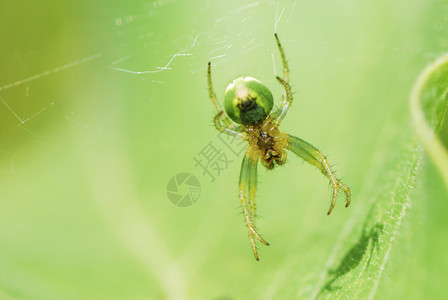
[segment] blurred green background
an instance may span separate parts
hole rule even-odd
[[[411,124],[408,100],[412,85],[423,68],[448,49],[448,0],[354,1],[184,1],[168,0],[146,1],[4,1],[0,5],[0,297],[6,299],[351,299],[444,299],[448,294],[447,194],[443,182],[432,163],[420,149]],[[220,100],[228,83],[238,76],[251,75],[266,83],[279,101],[282,91],[274,76],[282,70],[273,35],[277,31],[289,61],[295,101],[281,129],[308,141],[324,152],[353,192],[352,205],[345,210],[341,196],[331,217],[326,216],[331,194],[327,181],[319,172],[291,154],[286,165],[269,172],[259,167],[258,229],[272,246],[259,246],[260,263],[253,259],[236,192],[241,158],[233,155],[220,141],[212,123],[215,110],[207,95],[206,64],[212,61],[214,86]],[[195,175],[202,185],[199,200],[190,207],[176,207],[165,196],[169,178],[182,171]],[[231,162],[212,180],[193,160],[211,142],[227,155]]]

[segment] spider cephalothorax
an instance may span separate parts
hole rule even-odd
[[[325,156],[317,148],[297,137],[281,132],[278,127],[288,111],[293,99],[289,83],[289,71],[284,52],[276,33],[275,38],[282,58],[284,78],[276,77],[283,87],[284,91],[281,108],[271,113],[274,101],[272,94],[266,86],[256,79],[248,76],[238,78],[231,82],[225,92],[224,100],[225,114],[220,105],[212,88],[211,73],[211,63],[208,64],[208,78],[209,94],[218,112],[214,119],[216,128],[220,131],[246,140],[248,144],[242,163],[240,178],[239,195],[252,248],[255,258],[259,260],[255,242],[255,237],[265,245],[270,245],[255,231],[255,196],[257,180],[257,164],[259,160],[266,169],[273,169],[276,164],[281,165],[285,163],[287,157],[285,149],[289,150],[316,167],[329,179],[333,188],[333,197],[328,214],[331,213],[335,204],[339,188],[345,192],[347,197],[346,208],[350,203],[350,189],[335,177]],[[246,198],[246,189],[249,194]]]
[[[249,144],[247,151],[252,160],[257,161],[259,157],[262,164],[268,169],[274,168],[274,162],[282,166],[286,161],[287,155],[285,149],[288,144],[286,134],[281,132],[276,125],[274,125],[271,117],[266,117],[259,125],[247,126],[245,130]]]

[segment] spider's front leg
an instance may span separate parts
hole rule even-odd
[[[331,205],[329,210],[327,214],[329,215],[332,211],[334,207],[336,200],[339,188],[340,188],[345,192],[347,201],[345,206],[348,207],[350,203],[350,189],[339,180],[335,176],[329,165],[328,161],[322,152],[310,144],[301,139],[294,136],[288,135],[288,144],[287,149],[293,152],[300,157],[309,163],[317,167],[325,176],[329,178],[333,188],[333,196]]]
[[[258,261],[259,259],[255,242],[255,237],[265,245],[269,245],[257,232],[255,229],[254,218],[255,220],[255,199],[257,176],[257,169],[258,159],[253,159],[249,154],[250,148],[249,146],[243,159],[240,173],[239,188],[239,196],[243,210],[244,217],[249,236],[251,243],[252,249],[256,260]],[[248,189],[249,199],[246,198],[246,189]]]

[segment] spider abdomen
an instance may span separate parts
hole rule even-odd
[[[272,94],[266,86],[256,79],[251,77],[246,76],[244,77],[240,77],[232,81],[227,88],[225,93],[224,104],[225,110],[228,116],[234,121],[239,124],[246,125],[255,125],[260,123],[268,116],[272,109],[274,100]]]

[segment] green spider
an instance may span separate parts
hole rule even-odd
[[[284,89],[281,108],[271,113],[274,101],[272,94],[267,87],[255,78],[246,76],[237,78],[229,84],[225,92],[224,104],[226,115],[222,109],[212,88],[211,71],[211,62],[208,63],[208,83],[209,95],[218,112],[214,119],[215,126],[218,131],[241,138],[249,143],[242,162],[239,183],[239,196],[243,210],[245,222],[248,229],[248,233],[255,259],[259,260],[255,242],[255,238],[264,244],[269,245],[257,232],[255,228],[255,212],[256,208],[255,199],[257,179],[257,165],[259,160],[266,169],[274,169],[275,163],[282,166],[286,161],[287,155],[285,149],[289,150],[316,167],[329,179],[333,189],[333,196],[328,215],[333,211],[339,188],[345,192],[347,197],[346,208],[350,203],[350,189],[335,176],[324,154],[312,145],[297,137],[281,132],[278,128],[281,122],[285,117],[291,105],[293,99],[289,82],[289,70],[284,51],[277,35],[274,34],[283,64],[284,78],[276,77]],[[246,195],[246,189],[248,193],[248,199]]]

